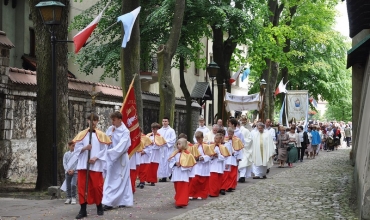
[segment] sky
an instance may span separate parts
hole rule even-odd
[[[346,4],[345,0],[344,2],[341,1],[336,7],[338,14],[336,18],[336,23],[334,27],[335,30],[339,31],[343,35],[349,39],[349,25],[347,11]]]

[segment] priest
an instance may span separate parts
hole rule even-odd
[[[252,138],[253,142],[252,143],[252,160],[254,165],[253,169],[253,173],[256,175],[252,179],[257,179],[266,178],[267,169],[273,165],[273,158],[272,158],[275,153],[275,147],[273,139],[271,135],[266,131],[265,130],[265,125],[262,123],[258,123],[257,126],[258,132],[255,133]]]

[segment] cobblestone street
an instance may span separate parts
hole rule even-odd
[[[351,189],[353,167],[349,164],[349,149],[341,149],[334,152],[321,152],[319,156],[312,160],[306,160],[302,163],[295,164],[294,168],[282,168],[273,167],[266,180],[256,180],[248,179],[247,183],[239,184],[236,191],[227,195],[200,201],[190,201],[189,206],[183,209],[175,209],[173,197],[174,193],[173,184],[169,182],[165,183],[158,183],[154,186],[145,186],[143,190],[138,189],[134,197],[134,207],[116,209],[104,213],[104,216],[97,217],[95,205],[88,206],[88,219],[146,219],[151,220],[174,219],[178,220],[191,219],[261,219],[265,220],[274,219],[356,219],[353,211],[350,206],[349,196]],[[78,213],[79,205],[64,205],[64,200],[36,200],[5,198],[0,198],[0,219],[4,220],[13,219],[73,219]]]
[[[263,220],[274,219],[357,219],[353,211],[350,207],[350,201],[349,197],[351,188],[353,167],[349,163],[349,149],[341,149],[334,152],[321,152],[319,156],[291,169],[289,168],[284,168],[284,172],[279,173],[265,180],[260,180],[260,183],[252,185],[216,201],[211,202],[199,208],[187,212],[172,219],[174,220],[195,219],[259,219]]]

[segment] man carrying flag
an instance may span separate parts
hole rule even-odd
[[[137,114],[135,96],[133,85],[134,79],[133,79],[122,105],[121,112],[116,112],[112,113],[111,117],[113,125],[107,130],[107,135],[112,136],[112,148],[107,150],[107,175],[104,184],[103,202],[105,210],[109,210],[116,206],[120,207],[123,206],[133,206],[133,193],[132,189],[131,178],[136,179],[136,175],[131,177],[130,163],[129,158],[136,160],[135,153],[140,147],[141,138]]]
[[[131,145],[130,132],[122,121],[122,114],[118,111],[111,114],[112,126],[109,127],[106,134],[111,137],[112,144],[108,149],[106,153],[107,172],[106,177],[104,182],[103,193],[103,198],[102,202],[104,205],[104,211],[112,210],[114,206],[122,207],[121,206],[133,206],[133,196],[130,178],[130,171],[128,151]]]

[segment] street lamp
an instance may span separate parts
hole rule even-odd
[[[260,82],[260,94],[261,104],[260,113],[259,113],[262,123],[264,123],[264,97],[267,84],[265,80],[263,78]]]
[[[52,182],[55,187],[57,184],[57,146],[56,141],[57,143],[56,137],[57,119],[56,115],[57,107],[57,102],[56,79],[55,48],[56,42],[67,42],[65,41],[57,41],[54,30],[54,25],[60,25],[61,21],[62,12],[65,5],[58,1],[43,1],[39,3],[34,7],[37,7],[40,13],[42,18],[45,25],[51,25],[51,33],[52,55],[52,95],[53,103],[52,101],[53,111],[52,118],[53,122],[53,126],[52,130],[53,136],[53,141],[52,146],[53,150],[52,161],[53,159],[52,166],[53,177]]]
[[[209,77],[212,81],[212,103],[211,114],[212,124],[214,124],[214,80],[215,80],[220,68],[214,61],[211,61],[211,63],[209,63],[206,69],[208,73]]]

